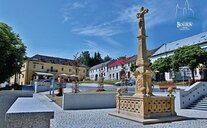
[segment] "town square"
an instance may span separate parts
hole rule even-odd
[[[205,8],[206,1],[202,0],[203,3],[190,0],[182,0],[168,1],[162,0],[154,1],[138,0],[121,1],[117,0],[109,1],[86,0],[58,1],[30,1],[20,0],[20,2],[8,0],[0,0],[0,121],[0,128],[146,128],[207,128],[207,122],[207,29],[205,13],[199,8]]]

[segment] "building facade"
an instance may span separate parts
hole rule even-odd
[[[120,80],[121,78],[120,73],[124,66],[126,61],[130,59],[130,57],[126,57],[126,58],[119,59],[114,61],[114,62],[110,64],[108,68],[110,69],[108,69],[109,79],[112,80]]]
[[[172,55],[173,55],[174,50],[180,47],[187,46],[191,45],[198,44],[202,49],[207,50],[207,32],[204,32],[193,36],[182,39],[172,42],[163,44],[150,58],[151,62],[153,62],[159,58],[163,58],[168,57]],[[173,79],[179,80],[183,80],[192,79],[192,74],[188,67],[180,67],[180,71],[175,75],[174,73],[165,73],[165,79],[168,81],[173,81]],[[206,73],[200,74],[199,71],[201,69],[197,68],[194,73],[196,81],[202,79],[206,77]],[[206,70],[204,66],[203,69],[204,70]],[[177,78],[174,77],[176,76]]]
[[[40,55],[36,55],[26,60],[22,66],[20,74],[17,74],[10,79],[10,83],[14,83],[16,76],[16,82],[21,85],[23,85],[30,84],[32,80],[33,82],[34,76],[34,74],[38,72],[39,73],[49,73],[53,74],[56,79],[60,74],[73,75],[75,74],[75,70],[73,62],[75,61],[73,60],[62,58],[55,57]],[[82,79],[86,77],[86,68],[84,65],[80,65],[82,66],[79,66],[79,73],[78,75],[80,79]]]
[[[109,67],[107,66],[115,60],[110,60],[108,61],[94,66],[89,69],[89,76],[90,80],[98,80],[100,77],[101,73],[103,73],[104,80],[109,80],[108,68]]]
[[[134,55],[130,57],[120,58],[122,59],[113,60],[103,63],[99,64],[94,66],[89,69],[89,78],[92,80],[98,80],[100,76],[100,73],[103,72],[104,80],[120,80],[121,78],[120,73],[123,68],[125,69],[126,77],[129,79],[134,79],[134,77],[133,73],[130,69],[133,63],[135,63],[137,58],[137,55]],[[155,53],[158,49],[158,48],[150,50],[147,52],[148,56],[150,56]]]

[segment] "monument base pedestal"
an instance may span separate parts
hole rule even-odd
[[[179,121],[187,119],[186,117],[178,116],[171,116],[161,117],[149,119],[144,119],[129,115],[125,114],[122,114],[114,112],[113,113],[109,113],[109,115],[121,118],[126,119],[140,123],[145,124],[143,125],[152,124],[167,122]]]
[[[177,116],[177,115],[174,108],[174,97],[173,95],[167,96],[143,96],[139,97],[135,95],[133,96],[123,96],[117,95],[116,98],[116,112],[109,114],[111,115],[127,119],[139,122],[144,124],[148,124],[164,122],[176,121],[186,119],[183,117]]]

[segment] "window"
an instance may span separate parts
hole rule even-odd
[[[71,69],[69,67],[69,72],[71,72]]]
[[[199,75],[197,74],[197,70],[194,71],[195,76]]]
[[[111,73],[109,76],[111,80]]]
[[[53,66],[51,66],[50,70],[53,71]]]
[[[85,73],[85,70],[83,70],[83,73]]]
[[[33,69],[35,69],[36,68],[36,64],[33,64]]]
[[[118,66],[116,66],[116,69],[118,69]]]
[[[42,64],[41,69],[44,69],[44,66]]]
[[[64,71],[64,70],[63,66],[61,70]]]
[[[114,72],[113,74],[113,79],[114,77]]]

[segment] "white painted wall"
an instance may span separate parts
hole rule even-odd
[[[97,68],[89,70],[89,76],[90,80],[95,80],[97,74],[98,77],[97,78],[98,80],[100,77],[101,72],[101,68]],[[104,77],[103,75],[104,79],[105,80],[109,80],[108,67],[106,66],[103,67],[103,71]]]
[[[190,105],[195,101],[200,98],[200,97],[205,96],[207,95],[207,82],[196,82],[196,83],[192,85],[188,88],[184,90],[177,90],[176,93],[176,102],[177,102],[176,104],[177,108],[186,108]]]
[[[120,79],[120,72],[122,68],[122,66],[120,65],[116,65],[118,66],[109,67],[108,73],[110,80],[117,80],[117,76],[119,81]],[[117,75],[118,72],[118,77]],[[111,78],[110,76],[111,73]],[[113,74],[114,74],[114,75],[113,76]]]

